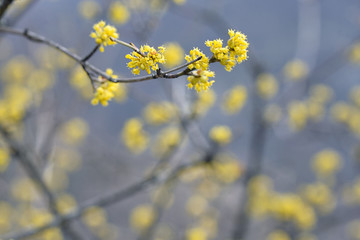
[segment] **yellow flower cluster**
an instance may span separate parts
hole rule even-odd
[[[320,177],[328,177],[334,175],[341,167],[342,160],[340,156],[335,150],[329,149],[324,149],[314,155],[312,165],[313,171]]]
[[[272,232],[268,235],[266,240],[291,240],[290,236],[284,231],[280,230],[276,230]]]
[[[248,186],[248,193],[250,196],[249,209],[250,213],[258,217],[271,216],[279,220],[291,223],[300,230],[310,230],[316,223],[316,215],[314,210],[311,205],[310,205],[298,195],[291,193],[278,193],[273,191],[272,187],[272,183],[270,179],[264,176],[257,176],[252,178]]]
[[[228,32],[230,38],[227,42],[227,46],[223,47],[223,44],[221,39],[210,41],[209,40],[205,42],[206,46],[210,47],[210,50],[213,54],[213,58],[219,61],[224,66],[227,71],[231,71],[234,66],[238,63],[240,63],[248,58],[247,52],[249,51],[247,49],[249,45],[247,41],[247,36],[240,32],[229,29]]]
[[[196,59],[201,56],[202,58],[194,63],[189,65],[188,67],[190,70],[197,69],[206,70],[208,69],[209,61],[205,54],[201,52],[198,48],[195,48],[190,51],[190,55],[186,55],[185,58],[186,62],[190,62]]]
[[[260,96],[265,99],[270,99],[275,96],[278,90],[278,86],[276,78],[271,74],[267,73],[263,73],[257,76],[256,83],[257,91],[259,95]]]
[[[124,5],[119,1],[115,1],[111,3],[109,7],[109,17],[111,20],[113,22],[117,24],[123,24],[127,22],[130,16],[130,12],[128,10],[125,5]]]
[[[296,60],[289,61],[285,66],[283,70],[284,71],[284,75],[290,80],[297,81],[302,79],[306,77],[307,76],[309,71],[308,66],[305,62],[299,59],[294,59]]]
[[[198,92],[209,90],[207,89],[212,86],[212,85],[215,81],[213,80],[209,81],[209,77],[213,77],[215,76],[215,72],[199,69],[194,71],[193,71],[191,76],[188,77],[189,85],[188,83],[188,88],[196,88],[194,89]]]
[[[100,102],[103,106],[107,106],[108,105],[108,101],[117,96],[122,100],[125,99],[126,95],[126,89],[124,84],[121,84],[112,82],[105,80],[100,77],[99,78],[100,82],[101,80],[101,84],[100,86],[96,88],[96,92],[91,102],[93,105],[97,105]],[[118,76],[114,74],[113,75],[113,70],[108,68],[106,71],[106,74],[113,78],[117,78]]]
[[[212,128],[209,133],[209,137],[215,142],[221,145],[223,145],[227,144],[231,141],[232,135],[231,129],[229,127],[220,125]]]
[[[166,50],[164,54],[166,62],[165,65],[165,67],[170,68],[172,68],[182,63],[182,62],[184,58],[184,51],[179,44],[174,42],[170,42],[165,45]]]
[[[308,109],[306,104],[300,101],[292,101],[294,102],[290,102],[288,106],[289,124],[292,129],[296,131],[303,129],[306,125],[308,117]]]
[[[209,90],[205,92],[201,92],[196,96],[198,97],[197,100],[193,103],[192,110],[195,115],[199,115],[204,114],[212,107],[216,99],[216,95],[214,91],[211,89],[207,89]]]
[[[324,183],[318,182],[316,183],[307,185],[307,186],[302,187],[301,191],[302,195],[306,201],[324,213],[328,213],[334,209],[335,205],[335,199],[329,186],[325,185]]]
[[[153,151],[157,156],[161,156],[165,155],[180,143],[181,137],[181,132],[179,128],[173,127],[169,127],[162,130],[157,137],[153,150]]]
[[[63,125],[60,130],[61,136],[61,138],[63,141],[72,145],[76,145],[82,143],[84,140],[88,133],[89,129],[88,125],[86,121],[80,118],[75,118],[70,120]]]
[[[158,125],[166,123],[173,119],[176,115],[177,111],[176,105],[173,105],[175,104],[168,102],[165,101],[161,102],[157,102],[159,103],[154,102],[150,102],[146,107],[143,112],[144,117],[146,122],[149,124],[154,125]]]
[[[197,227],[196,228],[192,228],[187,230],[186,233],[186,240],[206,240],[208,239],[206,231],[204,229]]]
[[[93,29],[96,30],[89,35],[96,40],[95,41],[99,46],[100,44],[100,51],[102,52],[104,51],[104,47],[108,45],[113,45],[117,43],[113,41],[112,42],[111,38],[118,38],[119,36],[117,32],[116,28],[110,25],[105,25],[107,24],[103,21],[101,21],[99,22],[93,26]]]
[[[148,134],[143,130],[143,128],[142,124],[140,120],[136,118],[131,118],[126,122],[122,132],[122,140],[127,148],[132,152],[135,153],[139,153],[143,152],[146,148],[149,140]]]
[[[234,114],[241,110],[242,109],[246,102],[247,96],[247,89],[243,86],[240,85],[233,87],[230,91],[225,94],[222,107],[224,111],[228,114]]]
[[[148,229],[155,219],[156,215],[156,213],[152,206],[146,205],[140,205],[133,209],[133,210],[130,217],[130,223],[132,227],[136,232],[140,233]]]
[[[140,49],[140,53],[133,51],[132,54],[128,54],[127,53],[126,58],[131,60],[127,65],[129,66],[128,67],[133,69],[132,72],[137,75],[140,74],[140,70],[146,70],[148,74],[151,74],[151,70],[156,71],[158,68],[158,63],[165,63],[165,56],[164,58],[165,47],[161,46],[157,48],[159,49],[156,52],[156,49],[147,45],[143,45]]]

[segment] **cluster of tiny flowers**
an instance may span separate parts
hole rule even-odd
[[[98,80],[103,81],[99,87],[97,87],[94,97],[91,102],[93,105],[97,105],[100,102],[103,106],[107,106],[108,105],[108,101],[115,97],[115,93],[116,93],[119,87],[119,84],[108,81],[104,81],[100,76]],[[113,78],[117,78],[118,76],[113,74],[113,70],[108,68],[106,71],[106,72],[109,76]]]
[[[190,55],[186,55],[185,58],[188,62],[190,62],[196,59],[201,56],[202,58],[194,63],[191,64],[187,67],[191,70],[193,70],[188,78],[189,83],[188,86],[190,88],[196,88],[194,89],[198,92],[205,91],[214,83],[214,80],[210,81],[209,82],[209,77],[214,77],[215,73],[211,71],[208,70],[209,61],[207,57],[197,48],[195,48],[190,51]]]
[[[108,45],[113,45],[117,43],[113,41],[112,42],[111,38],[118,38],[119,36],[115,27],[108,25],[103,21],[101,21],[99,22],[93,26],[93,29],[96,30],[89,35],[96,40],[95,41],[99,46],[100,44],[100,51],[102,52],[104,51],[104,47]]]
[[[209,87],[213,86],[212,85],[215,81],[213,80],[209,81],[209,77],[213,77],[215,76],[215,72],[200,69],[192,72],[192,75],[188,77],[188,81],[189,81],[188,87],[192,89],[193,87],[197,92],[206,91]]]
[[[127,54],[126,57],[127,58],[131,60],[128,64],[128,67],[133,69],[132,72],[137,75],[140,74],[140,70],[146,70],[149,75],[151,72],[150,68],[151,69],[155,72],[158,68],[158,63],[165,63],[165,58],[164,56],[165,48],[161,46],[159,47],[157,52],[155,48],[148,46],[150,45],[145,45],[140,47],[140,53],[134,51],[132,54]]]
[[[223,47],[223,43],[221,39],[210,41],[209,40],[205,42],[206,46],[210,47],[210,50],[213,54],[213,58],[220,62],[224,66],[227,71],[231,71],[236,64],[241,62],[247,59],[248,55],[247,54],[249,44],[245,35],[240,32],[236,32],[233,30],[229,30],[228,33],[230,37],[227,43],[227,46]]]

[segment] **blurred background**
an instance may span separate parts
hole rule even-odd
[[[359,82],[360,46],[360,2],[353,0],[242,1],[228,0],[122,0],[112,1],[90,0],[3,0],[0,4],[0,232],[0,239],[127,239],[185,240],[230,239],[306,240],[325,239],[360,239],[360,143],[360,86]],[[92,83],[80,64],[47,44],[34,42],[23,34],[12,34],[10,29],[31,31],[61,45],[80,57],[86,57],[97,45],[90,36],[94,25],[101,20],[115,27],[121,40],[135,45],[166,46],[166,63],[159,67],[165,71],[185,63],[184,57],[196,46],[210,59],[212,54],[205,44],[207,40],[221,39],[227,45],[229,28],[244,33],[249,43],[248,59],[229,72],[219,63],[210,64],[210,69],[215,72],[214,84],[208,91],[199,93],[187,87],[188,81],[185,76],[174,79],[160,79],[119,85],[114,98],[107,106],[90,104],[95,94]],[[96,52],[87,62],[104,71],[110,67],[116,75],[126,78],[135,77],[127,65],[129,61],[125,56],[133,50],[117,44]]]

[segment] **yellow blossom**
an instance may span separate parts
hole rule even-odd
[[[215,142],[222,145],[228,144],[231,140],[232,138],[232,134],[231,130],[228,126],[224,126],[220,125],[212,128],[209,133],[209,137]]]
[[[257,76],[256,84],[257,90],[257,91],[260,96],[265,99],[270,99],[276,94],[278,90],[278,86],[277,81],[273,75],[268,73],[263,73]]]
[[[326,185],[323,183],[317,182],[319,183],[310,184],[302,188],[302,194],[306,200],[308,202],[324,213],[328,213],[328,212],[332,211],[335,206],[335,200],[332,193],[330,188]]]
[[[54,83],[54,76],[50,71],[42,70],[38,69],[40,70],[35,70],[31,72],[27,81],[28,86],[34,90],[40,92],[45,90],[51,87]]]
[[[99,46],[100,44],[100,51],[102,52],[104,51],[104,47],[108,45],[113,45],[117,43],[113,41],[112,42],[111,38],[118,38],[119,36],[117,32],[116,28],[110,25],[105,25],[107,24],[103,21],[101,21],[99,22],[93,26],[93,29],[96,30],[89,35],[96,40],[95,41]]]
[[[199,92],[197,95],[197,100],[193,103],[192,108],[193,108],[193,112],[195,115],[199,115],[204,114],[212,107],[215,102],[216,98],[216,94],[215,93],[212,89],[209,89],[205,92]]]
[[[186,55],[185,57],[185,61],[190,62],[196,59],[201,56],[202,58],[194,63],[189,65],[188,68],[191,70],[195,69],[202,70],[206,71],[208,69],[209,61],[207,57],[197,48],[195,48],[190,51],[190,55]]]
[[[329,86],[322,84],[319,84],[312,86],[310,90],[310,97],[312,100],[322,104],[326,103],[331,99],[333,95],[333,91]]]
[[[125,145],[131,152],[135,153],[139,153],[143,152],[146,148],[148,144],[149,139],[148,135],[143,129],[143,128],[142,124],[140,120],[136,118],[131,118],[126,122],[121,135],[123,141]]]
[[[237,180],[241,175],[243,171],[243,167],[241,165],[238,161],[238,160],[228,155],[222,154],[221,154],[216,157],[216,159],[212,164],[213,169],[214,173],[215,174],[217,179],[225,183],[231,183]]]
[[[357,43],[352,46],[351,47],[348,55],[349,61],[353,63],[358,63],[356,64],[360,63],[360,43]]]
[[[173,0],[174,3],[178,5],[182,5],[185,4],[186,0]]]
[[[98,227],[104,225],[107,221],[107,215],[104,209],[96,206],[94,206],[87,209],[82,216],[82,221],[88,226],[92,228]]]
[[[286,77],[290,80],[291,80],[295,81],[300,80],[307,76],[309,70],[307,64],[303,61],[299,59],[296,59],[289,62],[285,65],[284,70],[283,70]]]
[[[186,206],[187,213],[192,216],[194,217],[199,216],[204,213],[207,209],[208,208],[208,204],[207,200],[203,197],[199,195],[194,195],[188,199]]]
[[[351,106],[346,103],[342,101],[340,101],[336,103],[331,107],[331,113],[334,120],[338,122],[345,123],[347,122],[351,115],[352,110]]]
[[[32,63],[27,57],[20,55],[21,56],[16,56],[11,59],[2,67],[1,76],[2,80],[6,82],[17,83],[23,83],[29,75],[32,70],[34,67]]]
[[[227,44],[229,48],[229,60],[236,60],[237,63],[240,63],[248,58],[247,51],[248,53],[247,47],[248,49],[249,43],[248,44],[247,39],[246,35],[238,31],[235,31],[231,29],[228,32],[230,38],[227,43]]]
[[[296,131],[300,130],[305,127],[308,117],[308,109],[305,103],[304,103],[300,101],[294,101],[289,103],[288,108],[289,120],[289,124],[292,129]]]
[[[170,43],[165,44],[166,51],[164,52],[164,56],[166,61],[165,66],[167,68],[172,68],[176,66],[181,64],[184,58],[184,51],[178,43],[174,42],[170,42]]]
[[[272,232],[268,235],[266,240],[291,240],[290,236],[285,232],[281,230],[277,230]]]
[[[132,54],[127,54],[125,57],[131,61],[127,64],[129,68],[132,68],[132,72],[137,75],[140,74],[140,70],[146,70],[149,75],[152,71],[150,70],[156,71],[159,67],[158,68],[158,63],[160,63],[164,64],[165,62],[164,51],[165,53],[165,47],[161,46],[157,48],[159,49],[156,51],[155,47],[150,47],[149,45],[143,45],[140,49],[141,54],[137,52],[133,51]]]
[[[155,146],[154,144],[153,152],[158,156],[166,155],[168,153],[175,147],[180,143],[181,137],[181,132],[179,128],[175,127],[167,127],[160,132],[156,139]]]
[[[205,230],[201,228],[191,228],[186,231],[186,240],[207,240],[207,234]]]
[[[130,12],[128,10],[125,5],[124,5],[119,1],[115,1],[111,3],[109,7],[109,17],[111,20],[113,22],[117,24],[123,24],[127,22],[130,16]]]
[[[215,73],[211,71],[203,70],[199,69],[194,71],[193,71],[191,76],[188,77],[189,84],[187,86],[192,89],[193,87],[198,92],[209,90],[207,89],[212,86],[212,85],[215,81],[213,80],[209,81],[209,77],[214,77],[215,75]]]
[[[225,94],[223,102],[223,110],[228,114],[234,114],[241,110],[243,107],[246,101],[247,97],[247,91],[245,87],[240,85],[237,85]]]
[[[80,144],[85,138],[88,133],[88,126],[85,120],[84,120],[80,118],[74,118],[65,123],[60,130],[61,132],[61,137],[64,142],[71,144]]]
[[[156,215],[156,213],[152,207],[148,205],[140,205],[135,208],[132,211],[130,218],[130,222],[132,227],[136,232],[140,232],[140,233],[146,230],[152,224],[155,219]]]
[[[210,47],[210,51],[213,53],[213,57],[212,58],[217,60],[218,61],[223,65],[224,65],[226,70],[230,72],[234,65],[235,67],[236,61],[234,60],[230,60],[229,57],[229,47],[227,46],[223,47],[223,42],[221,39],[217,39],[212,41],[207,40],[205,43],[206,46]]]
[[[75,209],[77,205],[76,201],[73,196],[72,196],[68,194],[62,194],[57,198],[56,202],[56,206],[58,211],[62,214],[67,214],[74,210],[76,210]]]
[[[120,83],[116,83],[106,80],[101,77],[99,77],[100,82],[101,80],[101,85],[96,88],[96,91],[94,97],[91,102],[94,105],[96,105],[100,102],[103,106],[107,106],[109,101],[117,96],[120,101],[126,98],[126,89],[125,85]],[[114,74],[112,69],[108,68],[105,73],[110,76],[112,78],[117,78],[118,76]]]
[[[100,4],[96,1],[92,0],[82,0],[78,5],[78,10],[81,16],[84,18],[89,20],[95,18],[96,15],[100,12],[101,8]]]
[[[38,195],[37,189],[35,183],[31,180],[27,178],[20,178],[22,179],[18,179],[12,184],[11,189],[11,193],[13,197],[17,200],[21,201],[28,202],[36,198]]]
[[[153,125],[158,125],[163,124],[168,122],[176,116],[177,110],[176,106],[172,103],[164,101],[162,102],[157,102],[159,103],[154,102],[150,102],[146,107],[143,112],[144,117],[147,123]]]
[[[317,175],[321,177],[325,177],[333,175],[334,173],[340,169],[342,160],[340,155],[334,150],[330,149],[325,149],[321,151],[320,151],[313,156],[312,162],[312,166],[313,170]]]
[[[93,97],[91,83],[89,78],[81,66],[76,66],[71,73],[69,80],[71,87],[75,89],[84,99],[89,99]]]

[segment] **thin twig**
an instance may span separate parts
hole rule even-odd
[[[12,4],[14,0],[3,0],[2,4],[0,6],[0,21],[1,19],[10,5]]]
[[[139,82],[161,78],[169,78],[167,79],[177,78],[184,75],[188,75],[190,71],[189,69],[186,69],[181,72],[174,74],[169,74],[175,71],[186,67],[202,58],[200,57],[192,61],[170,70],[163,72],[159,68],[156,74],[130,78],[113,78],[104,72],[88,62],[84,62],[82,58],[76,54],[71,52],[70,50],[59,44],[40,35],[26,29],[23,30],[1,26],[0,28],[0,32],[5,32],[11,34],[22,36],[34,42],[45,44],[65,54],[74,60],[79,63],[87,69],[92,71],[97,74],[113,82],[118,83],[128,83]]]
[[[112,204],[117,203],[130,197],[143,190],[147,189],[151,186],[165,182],[187,169],[203,163],[203,161],[195,161],[188,163],[184,163],[178,166],[171,171],[160,175],[152,176],[146,178],[124,189],[116,190],[115,191],[89,200],[75,210],[67,214],[60,216],[56,217],[53,221],[40,227],[26,230],[20,232],[7,234],[0,237],[0,239],[5,240],[18,239],[22,239],[30,237],[50,228],[58,226],[63,223],[79,218],[87,208],[94,206],[104,207]]]

